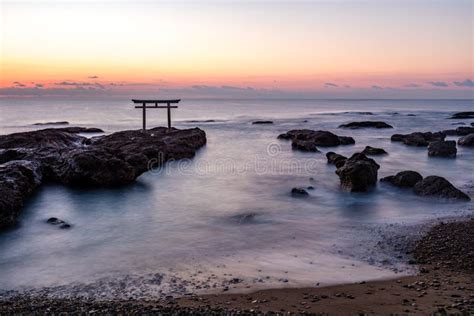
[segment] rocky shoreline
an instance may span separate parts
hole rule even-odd
[[[469,314],[474,312],[474,291],[472,257],[474,245],[471,241],[474,237],[474,217],[463,221],[441,222],[431,228],[415,244],[407,243],[398,250],[411,254],[410,264],[418,264],[419,275],[388,280],[360,282],[356,284],[345,284],[326,287],[302,288],[290,288],[263,290],[246,294],[223,294],[193,295],[176,298],[171,297],[158,300],[109,300],[99,301],[92,299],[53,299],[45,297],[19,295],[0,299],[0,314],[25,313],[47,313],[82,314],[86,313],[109,314],[215,314],[241,313],[246,314],[284,314],[288,313],[311,314],[351,314],[355,313],[372,314],[407,314],[411,313],[426,314]]]
[[[17,133],[0,136],[0,229],[15,224],[24,202],[39,185],[44,182],[53,182],[70,186],[101,187],[120,186],[131,182],[147,170],[158,167],[167,161],[193,157],[196,151],[206,143],[206,133],[198,128],[181,130],[173,128],[169,129],[162,127],[153,128],[145,131],[137,130],[121,131],[107,135],[88,138],[76,134],[86,132],[103,132],[95,128],[67,127],[58,129],[51,128],[28,132]]]

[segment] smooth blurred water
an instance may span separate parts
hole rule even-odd
[[[279,278],[287,278],[291,286],[337,283],[393,276],[393,266],[382,266],[385,254],[372,254],[367,249],[380,238],[373,232],[390,224],[412,224],[440,217],[473,214],[472,202],[464,203],[418,197],[409,191],[380,184],[371,192],[355,194],[341,191],[334,166],[328,165],[324,153],[330,150],[349,156],[367,145],[384,148],[390,155],[373,157],[381,166],[378,178],[407,169],[415,170],[426,176],[436,174],[444,177],[474,198],[474,150],[459,146],[457,159],[429,158],[425,148],[417,148],[389,142],[391,134],[456,128],[459,121],[468,124],[474,120],[446,120],[452,112],[473,110],[473,101],[319,100],[184,100],[173,113],[173,125],[179,128],[199,127],[206,131],[208,142],[192,160],[168,164],[164,168],[143,174],[135,183],[122,188],[81,190],[46,184],[28,201],[19,220],[20,225],[0,234],[0,289],[61,285],[73,282],[93,282],[104,277],[117,278],[124,275],[171,271],[184,277],[199,269],[208,275],[215,274],[223,278],[230,275],[249,279],[268,275],[272,278],[263,285],[255,284],[251,288],[277,286]],[[141,127],[141,113],[126,100],[1,100],[0,108],[0,134],[44,128],[30,125],[36,122],[68,120],[72,125],[102,127],[107,133]],[[355,137],[356,145],[321,148],[323,153],[305,153],[291,150],[291,143],[276,138],[279,134],[295,128],[321,129]],[[371,129],[349,130],[337,128],[339,124],[355,120],[381,120],[393,125],[394,129]],[[148,126],[164,125],[166,111],[148,110]],[[74,226],[68,231],[44,223],[52,216],[66,220]],[[308,198],[295,198],[290,195],[291,187],[305,187],[314,186]],[[252,120],[273,119],[274,125],[251,125]],[[211,119],[217,122],[188,122]],[[368,111],[375,115],[355,113]]]

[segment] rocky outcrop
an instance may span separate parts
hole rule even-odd
[[[415,132],[410,134],[395,134],[391,136],[391,141],[402,142],[409,146],[415,146],[424,147],[428,146],[429,142],[436,141],[443,141],[447,135],[441,132],[434,132],[436,133],[428,132]]]
[[[463,146],[470,147],[474,147],[474,133],[467,135],[462,137],[458,139],[458,145]]]
[[[193,157],[197,149],[203,146],[206,142],[205,132],[197,128],[183,130],[163,128],[159,127],[143,132],[139,130],[131,131],[123,131],[104,136],[98,136],[89,139],[75,134],[67,129],[48,129],[0,136],[0,226],[6,226],[13,223],[25,198],[40,184],[42,179],[73,186],[116,186],[130,183],[151,167],[157,167],[169,160]]]
[[[326,154],[327,160],[329,164],[332,164],[336,166],[336,168],[342,167],[346,161],[347,159],[348,158],[344,156],[333,152],[329,152],[327,153]]]
[[[442,177],[436,176],[428,176],[421,181],[415,184],[414,189],[415,194],[422,196],[432,196],[451,199],[464,200],[470,200],[469,196],[452,185],[449,181]]]
[[[71,225],[68,223],[55,217],[50,217],[46,222],[46,223],[57,226],[62,229],[67,229],[71,228]]]
[[[467,112],[458,112],[453,114],[450,118],[453,119],[465,119],[474,118],[474,112],[470,111],[465,111]]]
[[[375,128],[379,129],[384,128],[392,128],[394,127],[382,121],[359,121],[357,122],[352,122],[345,124],[340,125],[339,127],[342,128],[349,128],[353,129],[360,128]]]
[[[379,148],[368,146],[366,146],[362,153],[366,155],[384,155],[388,153],[384,150],[385,149]]]
[[[387,182],[395,186],[400,187],[414,187],[416,183],[420,182],[423,178],[418,172],[414,171],[406,170],[408,171],[403,171],[398,173],[395,175],[388,176],[381,179],[380,181],[385,182]]]
[[[453,158],[456,157],[457,152],[456,143],[455,141],[433,141],[435,142],[430,142],[428,146],[428,155],[430,156],[449,157]]]
[[[372,159],[367,157],[361,153],[356,153],[346,160],[344,164],[336,170],[336,174],[339,175],[341,186],[344,190],[351,192],[363,192],[368,190],[377,183],[377,173],[380,166]]]
[[[286,133],[278,135],[278,139],[290,139],[294,143],[300,141],[310,141],[312,145],[324,147],[329,146],[333,146],[353,144],[356,143],[352,137],[343,136],[339,136],[330,132],[326,131],[317,131],[304,129],[302,130],[292,130]]]
[[[474,133],[474,127],[461,126],[457,128],[456,127],[456,131],[457,135],[461,136],[465,136]]]

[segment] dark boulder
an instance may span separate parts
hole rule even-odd
[[[423,196],[434,196],[443,198],[463,200],[470,200],[469,196],[452,185],[449,181],[442,177],[436,176],[428,176],[414,186],[414,191],[416,195]]]
[[[453,119],[465,119],[474,118],[474,112],[470,111],[465,111],[467,112],[458,112],[454,114],[449,118]]]
[[[415,171],[411,171],[407,170],[409,171],[404,171],[400,172],[395,175],[385,177],[380,180],[380,181],[385,182],[387,182],[395,186],[400,187],[412,187],[417,183],[423,179],[423,177],[417,172]]]
[[[68,223],[62,220],[55,217],[52,217],[45,221],[49,224],[58,226],[61,229],[67,229],[71,228],[71,225]]]
[[[260,124],[274,124],[274,122],[272,121],[268,121],[263,120],[259,121],[255,121],[251,123],[256,125]]]
[[[326,131],[317,131],[304,129],[302,130],[291,130],[286,133],[281,134],[277,137],[280,139],[303,140],[308,141],[312,141],[315,146],[319,146],[323,147],[328,146],[334,146],[352,144],[356,143],[352,137],[343,136],[339,136],[330,132]]]
[[[465,136],[470,134],[473,133],[474,133],[474,127],[470,127],[462,126],[457,128],[456,127],[456,131],[457,135],[461,136]]]
[[[473,147],[474,147],[474,133],[471,133],[471,134],[461,137],[458,140],[458,145],[462,146]]]
[[[434,132],[436,133],[428,132],[416,132],[409,134],[395,134],[391,136],[391,141],[400,141],[409,146],[416,146],[423,147],[428,146],[429,142],[436,141],[441,141],[445,139],[446,135],[441,132]]]
[[[384,150],[385,149],[372,147],[370,146],[366,146],[362,153],[366,155],[384,155],[388,153]]]
[[[379,129],[384,128],[392,128],[394,127],[382,121],[360,121],[358,122],[352,122],[345,124],[340,125],[339,127],[342,128],[350,128],[354,129],[359,128],[375,128]]]
[[[347,159],[348,158],[344,156],[333,152],[329,152],[327,153],[326,154],[327,160],[329,164],[333,164],[338,168],[343,166]]]
[[[316,142],[312,140],[305,140],[295,139],[293,140],[292,141],[292,148],[298,150],[310,152],[319,152],[319,151],[316,146]]]
[[[450,157],[456,157],[457,152],[456,143],[455,141],[434,141],[429,143],[428,148],[428,154],[429,156]]]
[[[307,196],[310,194],[303,188],[298,188],[296,187],[291,190],[291,195],[294,196]]]
[[[367,157],[361,153],[355,153],[340,167],[336,171],[336,173],[340,179],[341,187],[345,190],[351,192],[364,192],[376,185],[377,179],[377,173],[380,166],[372,159]]]

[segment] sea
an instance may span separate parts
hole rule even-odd
[[[447,119],[456,111],[474,111],[474,100],[290,100],[184,99],[172,111],[172,126],[182,129],[198,127],[206,132],[207,144],[197,151],[195,158],[170,162],[160,167],[152,167],[132,184],[117,188],[78,189],[56,184],[44,184],[28,199],[16,226],[0,233],[0,293],[35,293],[57,297],[85,297],[101,299],[128,298],[143,299],[205,293],[241,292],[280,287],[311,287],[398,277],[416,272],[414,267],[407,264],[407,257],[393,250],[387,239],[400,243],[420,233],[426,225],[448,218],[460,218],[474,215],[473,202],[459,202],[416,196],[410,189],[399,189],[382,182],[366,193],[351,193],[341,190],[334,166],[327,163],[325,152],[332,151],[348,156],[368,146],[384,148],[389,154],[373,157],[380,166],[378,178],[406,170],[416,170],[424,176],[440,175],[474,198],[474,149],[458,146],[457,158],[430,158],[425,147],[412,147],[389,141],[392,134],[419,131],[437,131],[471,125],[472,119]],[[98,127],[107,133],[142,128],[142,114],[129,99],[76,99],[38,98],[0,99],[0,135],[49,127],[32,124],[67,120],[71,126]],[[290,129],[328,130],[355,139],[355,145],[321,148],[321,153],[311,153],[292,150],[290,141],[276,139],[278,135]],[[340,129],[339,124],[363,120],[385,121],[394,129]],[[149,109],[147,113],[147,127],[166,126],[166,109]],[[60,229],[45,222],[49,217],[57,217],[71,224],[71,229]],[[293,187],[308,188],[309,196],[300,198],[290,195]],[[272,120],[273,124],[251,124],[257,120]]]

